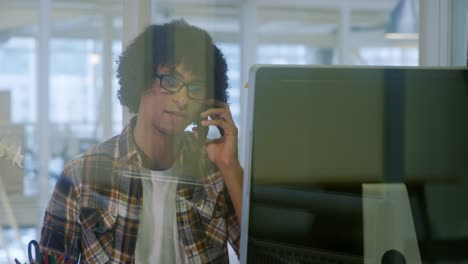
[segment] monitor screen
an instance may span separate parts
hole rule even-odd
[[[313,263],[318,259],[329,259],[343,263],[361,263],[370,258],[380,259],[393,248],[407,260],[467,260],[468,256],[453,252],[468,244],[468,213],[461,213],[468,188],[468,70],[463,68],[365,67],[289,66],[255,65],[251,71],[249,81],[247,144],[245,167],[241,260],[251,263],[270,263],[274,259],[288,263]],[[416,243],[410,243],[412,236]]]

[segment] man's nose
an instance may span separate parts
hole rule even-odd
[[[179,91],[174,94],[173,95],[173,99],[176,105],[181,109],[185,109],[187,106],[190,100],[189,96],[188,95],[188,90],[184,85]]]

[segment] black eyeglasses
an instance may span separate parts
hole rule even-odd
[[[172,93],[176,93],[180,91],[185,85],[188,91],[188,96],[193,99],[199,100],[203,100],[206,95],[206,86],[202,83],[186,83],[176,77],[172,75],[163,75],[155,74],[155,78],[158,78],[160,81],[160,86],[164,89]]]

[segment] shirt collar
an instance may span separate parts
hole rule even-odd
[[[142,161],[140,156],[137,150],[137,147],[134,138],[134,129],[136,122],[136,115],[131,120],[129,124],[125,127],[120,135],[118,143],[118,156],[122,162],[126,163],[129,162],[136,162],[138,166],[142,167]]]

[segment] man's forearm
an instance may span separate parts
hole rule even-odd
[[[228,168],[221,170],[221,173],[231,198],[238,221],[241,222],[242,208],[242,203],[243,181],[243,173],[244,173],[243,169],[240,165],[236,165],[231,168]]]

